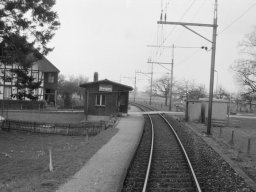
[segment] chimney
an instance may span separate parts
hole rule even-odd
[[[94,82],[97,82],[98,80],[98,72],[95,72],[94,75]]]

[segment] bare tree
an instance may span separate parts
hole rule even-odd
[[[165,106],[167,106],[167,104],[170,88],[170,80],[169,82],[170,78],[166,75],[158,79],[153,82],[153,93],[156,95],[161,96],[165,98]]]
[[[58,85],[59,87],[58,91],[64,101],[64,107],[68,107],[67,108],[71,107],[72,103],[72,95],[75,93],[79,95],[81,100],[82,94],[82,90],[79,86],[80,84],[85,83],[88,81],[88,78],[81,75],[77,77],[73,75],[69,76],[68,78],[61,74],[60,76],[59,74]]]
[[[186,99],[187,100],[198,100],[200,98],[206,97],[206,93],[205,88],[203,85],[198,85],[194,83],[196,82],[185,80],[181,81],[179,81],[175,87],[176,90],[175,91],[177,96],[182,100]]]
[[[253,112],[252,106],[253,102],[256,98],[256,94],[254,93],[249,93],[251,94],[246,93],[245,94],[241,94],[241,98],[245,101],[246,101],[247,104],[249,104],[249,112]]]
[[[230,98],[230,94],[226,89],[221,86],[219,86],[218,94],[216,94],[216,98],[219,99],[229,99]]]
[[[256,27],[253,32],[245,36],[245,40],[242,41],[239,45],[240,51],[242,58],[239,59],[235,61],[235,62],[231,67],[236,74],[236,77],[238,81],[242,86],[243,87],[242,89],[244,93],[249,94],[256,93]]]

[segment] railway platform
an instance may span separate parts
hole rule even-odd
[[[78,172],[65,184],[61,186],[56,192],[114,192],[122,190],[122,183],[125,178],[127,170],[138,145],[143,131],[144,123],[144,119],[142,114],[138,113],[133,113],[135,114],[130,114],[126,117],[122,117],[117,124],[116,127],[118,129],[118,133],[105,145],[86,163],[82,169]],[[129,111],[133,112],[140,111],[135,107],[131,106],[131,108]]]

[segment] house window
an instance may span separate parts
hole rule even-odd
[[[96,97],[96,106],[105,106],[106,104],[106,95],[102,94],[97,94]]]
[[[48,76],[48,83],[54,83],[54,73],[49,73]]]
[[[32,77],[34,78],[34,82],[38,82],[38,73],[36,72],[32,72]]]

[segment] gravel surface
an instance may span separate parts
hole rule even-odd
[[[185,159],[175,137],[170,130],[170,129],[161,117],[157,115],[151,115],[154,126],[155,137],[154,140],[154,146],[151,169],[148,182],[147,191],[191,191],[191,192],[195,191],[194,184],[189,170]],[[131,191],[142,191],[147,167],[150,148],[151,134],[151,127],[148,117],[144,127],[144,133],[141,141],[126,177],[122,191],[124,192]]]
[[[141,192],[143,188],[144,181],[146,174],[148,164],[148,160],[150,152],[151,138],[151,134],[150,123],[148,117],[145,116],[145,122],[143,134],[140,143],[129,168],[128,173],[125,179],[123,186],[122,192]]]
[[[184,191],[191,192],[195,191],[194,182],[191,176],[189,168],[183,153],[177,141],[175,136],[166,123],[159,115],[151,115],[154,126],[155,133],[153,157],[152,162],[151,169],[148,186],[148,191]]]
[[[219,154],[217,153],[209,146],[198,136],[194,132],[188,128],[181,122],[179,122],[173,118],[167,115],[167,119],[173,124],[174,124],[174,128],[179,136],[187,152],[198,179],[201,187],[203,191],[210,192],[225,192],[229,191],[236,192],[241,191],[245,192],[249,191],[253,191],[246,183],[232,168],[227,162],[223,160]]]

